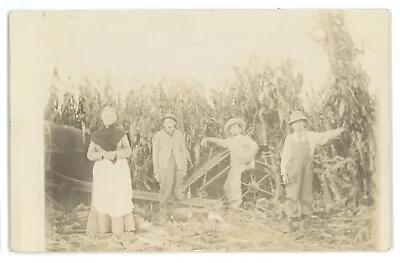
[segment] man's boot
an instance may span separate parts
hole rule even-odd
[[[287,223],[288,228],[288,232],[290,233],[295,232],[296,228],[294,224],[294,219],[290,217],[288,219],[288,225]]]
[[[288,231],[289,233],[297,231],[298,227],[299,229],[298,223],[299,223],[298,221],[302,219],[298,217],[288,217]],[[296,223],[297,221],[297,225]]]
[[[312,225],[312,221],[310,215],[303,215],[302,218],[301,226],[302,230],[308,230]]]

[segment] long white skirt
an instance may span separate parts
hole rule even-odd
[[[110,215],[112,217],[120,217],[132,212],[133,209],[132,194],[131,175],[128,163],[126,159],[120,159],[114,164],[108,160],[97,161],[94,166],[93,171],[92,207],[96,209],[98,213]]]

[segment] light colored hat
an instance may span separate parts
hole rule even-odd
[[[297,121],[302,120],[307,121],[307,119],[304,114],[303,112],[299,111],[295,111],[290,115],[289,124],[291,124]]]
[[[176,123],[178,120],[176,116],[177,115],[175,115],[171,113],[168,113],[164,115],[161,120],[163,121],[168,118],[175,120]]]
[[[246,124],[243,119],[237,118],[230,118],[226,123],[224,129],[225,134],[229,134],[230,127],[233,125],[238,124],[241,128],[242,132],[244,132],[246,128]]]

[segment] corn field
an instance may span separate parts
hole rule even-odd
[[[246,67],[234,68],[235,79],[213,91],[208,99],[203,86],[194,80],[180,79],[164,79],[156,85],[139,87],[131,90],[123,100],[108,83],[102,88],[88,79],[79,85],[79,96],[75,96],[70,92],[65,92],[63,99],[58,97],[58,90],[53,86],[50,91],[51,95],[45,110],[45,119],[54,123],[73,126],[91,132],[100,127],[101,123],[99,113],[104,106],[110,104],[116,107],[119,113],[119,122],[128,133],[131,144],[134,150],[130,163],[135,189],[155,191],[157,184],[153,176],[151,149],[152,135],[161,128],[160,118],[167,112],[174,112],[179,118],[178,126],[184,133],[190,154],[190,167],[196,167],[204,156],[210,155],[210,149],[200,148],[200,140],[206,136],[223,137],[223,126],[229,117],[240,117],[246,120],[247,126],[254,130],[253,137],[266,151],[268,166],[278,178],[280,173],[280,155],[285,137],[289,132],[288,119],[291,112],[295,110],[303,110],[307,114],[309,129],[323,131],[343,126],[347,129],[340,139],[317,149],[315,157],[315,192],[318,202],[322,202],[328,208],[337,208],[351,211],[356,210],[361,206],[373,206],[375,191],[374,181],[376,177],[375,165],[375,100],[368,92],[369,79],[358,59],[364,53],[352,41],[351,36],[344,22],[344,14],[340,12],[330,12],[319,16],[319,22],[308,36],[320,44],[325,51],[329,60],[331,73],[329,84],[314,92],[306,92],[311,105],[305,108],[299,94],[304,90],[302,73],[297,69],[294,61],[288,60],[275,67],[265,63],[250,61]],[[58,79],[57,69],[55,69],[53,79]]]

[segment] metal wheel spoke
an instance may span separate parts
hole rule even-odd
[[[266,176],[265,176],[262,178],[257,182],[258,184],[265,180],[265,179],[269,177],[267,174]]]
[[[243,194],[242,193],[242,197],[243,197],[249,193],[250,193],[249,187],[248,184],[246,184],[242,182],[242,186],[243,185],[247,187],[247,191]]]
[[[203,180],[202,187],[204,187],[206,181],[207,175],[209,173],[205,173]]]
[[[271,195],[273,195],[273,193],[267,191],[260,188],[259,187],[258,191]]]
[[[254,178],[253,173],[250,173],[251,180],[254,181]]]
[[[249,192],[250,194],[250,191],[248,189],[243,195],[242,193],[242,197],[246,196]]]

